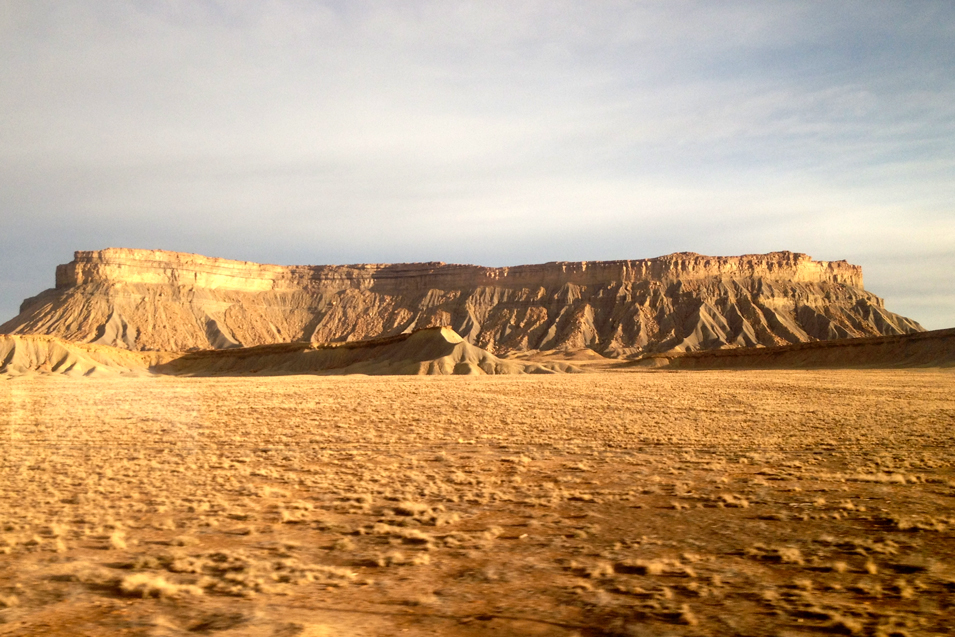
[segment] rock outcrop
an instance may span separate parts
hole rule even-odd
[[[516,351],[589,348],[608,356],[631,356],[674,349],[684,351],[758,345],[770,346],[837,338],[903,334],[923,330],[916,322],[885,310],[882,300],[863,289],[861,268],[842,261],[814,261],[805,254],[786,252],[734,257],[711,257],[684,252],[652,259],[596,262],[562,262],[499,268],[438,263],[282,267],[163,251],[109,249],[75,253],[74,261],[57,267],[55,287],[23,302],[19,316],[0,326],[0,333],[49,334],[68,340],[111,345],[134,350],[218,349],[288,342],[340,342],[392,336],[427,327],[449,325],[468,342],[498,355]]]

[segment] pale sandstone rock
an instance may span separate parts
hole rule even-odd
[[[912,333],[923,330],[916,322],[885,310],[882,300],[863,289],[862,268],[842,261],[814,261],[807,255],[788,252],[720,258],[683,252],[652,259],[597,262],[561,262],[498,268],[438,263],[290,266],[267,265],[155,250],[111,249],[76,253],[73,261],[57,268],[56,287],[22,303],[20,315],[0,326],[0,333],[36,333],[139,350],[183,350],[193,348],[224,348],[296,341],[337,342],[390,336],[426,327],[449,325],[470,343],[500,355],[516,351],[591,348],[611,357],[674,349],[684,351],[758,345],[775,345],[838,338]]]

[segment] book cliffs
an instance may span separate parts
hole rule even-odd
[[[590,348],[607,356],[622,357],[671,350],[688,351],[746,346],[767,346],[838,338],[902,334],[923,330],[916,322],[885,310],[882,299],[864,290],[861,267],[841,261],[815,261],[805,254],[783,252],[722,258],[682,252],[651,259],[586,262],[560,262],[497,268],[439,263],[296,266],[275,266],[166,251],[116,249],[76,252],[73,262],[56,267],[56,287],[24,301],[18,316],[0,326],[0,333],[51,335],[68,340],[117,346],[129,349],[175,351],[295,342],[339,342],[395,335],[426,327],[450,326],[470,343],[500,355],[519,351]]]

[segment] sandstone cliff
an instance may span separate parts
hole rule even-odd
[[[426,327],[449,325],[470,343],[499,354],[517,351],[588,347],[611,357],[675,349],[685,351],[741,346],[774,345],[849,337],[901,334],[921,331],[919,324],[885,310],[881,299],[863,290],[861,268],[842,261],[818,262],[803,254],[784,252],[734,257],[711,257],[685,252],[652,259],[599,262],[561,262],[500,268],[434,263],[282,267],[163,251],[111,249],[76,253],[73,262],[57,267],[55,287],[23,302],[20,315],[0,326],[0,333],[35,333],[138,350],[179,351],[194,348],[224,348],[287,342],[337,342],[390,336]]]

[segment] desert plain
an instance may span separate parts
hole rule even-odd
[[[219,636],[570,635],[944,635],[955,631],[955,473],[951,464],[955,429],[955,370],[950,369],[701,371],[621,369],[579,374],[492,376],[360,376],[112,377],[22,376],[0,381],[0,635],[214,635]]]

